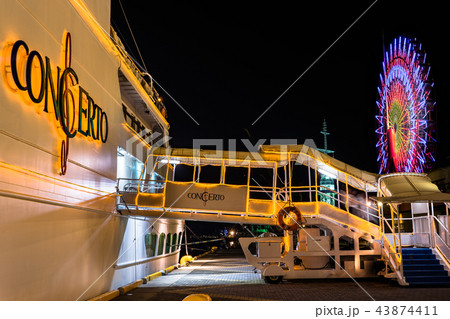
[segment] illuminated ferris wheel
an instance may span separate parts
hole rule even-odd
[[[432,117],[435,102],[429,97],[433,86],[430,74],[430,67],[426,62],[426,54],[422,49],[422,45],[415,39],[400,37],[394,40],[386,51],[380,75],[380,85],[378,89],[378,98],[377,102],[378,112],[376,116],[378,127],[376,131],[378,138],[377,144],[379,169],[380,174],[396,172],[423,172],[431,167],[434,160],[433,154],[435,149],[434,124]]]

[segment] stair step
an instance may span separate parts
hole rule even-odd
[[[414,253],[402,252],[402,255],[405,256],[410,256],[414,257],[419,256],[434,256],[434,254],[430,253]]]
[[[440,264],[439,260],[435,259],[404,259],[403,262],[404,265],[417,264],[424,264],[433,265]]]
[[[404,273],[404,277],[419,276],[439,277],[443,277],[448,276],[448,272],[444,270],[431,270],[427,269],[421,270],[406,270],[405,268]]]
[[[411,286],[446,286],[450,285],[450,277],[447,271],[443,267],[430,248],[402,248],[403,270],[405,281]]]
[[[432,250],[429,248],[402,248],[402,253],[405,254],[432,254]]]
[[[403,258],[406,259],[434,259],[436,258],[435,255],[431,254],[402,254]]]
[[[439,283],[446,283],[450,284],[450,277],[448,276],[405,276],[406,283],[407,282],[411,284],[412,283],[424,282]]]
[[[443,265],[439,264],[404,264],[403,267],[404,271],[415,270],[425,270],[423,269],[432,270],[444,270],[444,269]]]

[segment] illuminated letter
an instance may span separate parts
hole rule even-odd
[[[86,91],[80,86],[79,89],[79,103],[78,108],[79,106],[78,126],[78,130],[81,134],[85,136],[89,136],[89,124],[88,122],[87,131],[83,130],[83,123],[85,118],[87,118],[88,114],[88,110],[89,110],[92,98],[90,97],[88,92]],[[87,96],[86,97],[88,101],[88,107],[87,109],[83,108],[83,96]]]
[[[27,55],[28,55],[29,51],[28,47],[24,41],[20,40],[14,43],[11,53],[11,70],[13,78],[15,83],[18,88],[19,89],[23,91],[27,90],[27,87],[22,85],[19,78],[17,67],[17,54],[21,46],[23,46],[25,50]]]
[[[29,54],[26,67],[26,79],[28,94],[33,103],[40,103],[42,100],[44,96],[44,87],[45,89],[44,80],[44,65],[43,60],[39,53],[37,51],[33,51]],[[39,63],[40,69],[40,88],[38,97],[34,97],[33,91],[32,72],[34,68],[33,63],[34,57],[36,57]]]
[[[103,143],[106,143],[108,135],[108,121],[106,113],[102,111],[101,113],[100,124],[100,131],[101,139]],[[104,135],[103,130],[105,127],[105,133]]]
[[[75,72],[72,68],[66,68],[63,73],[60,80],[59,91],[58,96],[60,111],[60,122],[64,131],[68,138],[73,138],[77,132],[76,128],[72,133],[69,128],[70,120],[70,112],[65,113],[65,108],[68,108],[68,99],[71,98],[72,102],[73,108],[75,108],[75,103],[73,94],[70,88],[66,88],[64,84],[67,76],[72,75],[75,79],[78,85],[78,78]],[[71,113],[75,116],[75,111]],[[65,119],[67,115],[67,120]],[[75,119],[72,120],[75,121]]]
[[[91,132],[91,135],[94,140],[98,140],[100,136],[99,131],[100,124],[99,121],[100,121],[101,109],[97,104],[94,104],[94,106],[92,110],[92,114],[89,114],[89,124]],[[94,124],[94,119],[96,119],[96,127]]]
[[[51,95],[52,97],[56,120],[59,120],[59,112],[58,95],[60,82],[58,81],[60,74],[60,70],[61,70],[58,66],[57,69],[57,81],[56,79],[57,86],[56,93],[55,90],[54,84],[53,80],[51,66],[49,57],[45,57],[46,61],[45,85],[45,102],[44,111],[48,113],[48,99],[49,83],[50,85]]]

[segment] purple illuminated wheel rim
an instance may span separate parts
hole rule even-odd
[[[376,131],[379,169],[380,174],[396,172],[416,172],[421,173],[432,167],[434,160],[435,141],[434,134],[434,122],[432,118],[435,102],[429,97],[434,84],[430,75],[430,67],[426,61],[426,54],[422,49],[422,45],[415,39],[400,37],[394,40],[386,51],[380,75],[380,83],[377,102],[378,112],[376,116],[378,127]]]

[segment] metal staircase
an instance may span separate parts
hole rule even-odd
[[[411,286],[435,286],[450,285],[450,277],[448,271],[445,270],[444,267],[437,258],[432,249],[428,248],[402,248],[403,266],[403,274],[407,283]]]
[[[376,198],[380,204],[380,212],[382,248],[383,258],[386,262],[385,277],[397,279],[398,283],[403,286],[435,286],[450,285],[449,271],[450,267],[450,240],[448,224],[449,220],[448,202],[450,201],[449,194],[441,193],[435,185],[431,183],[426,175],[414,173],[399,173],[382,176],[378,184],[380,197]]]

